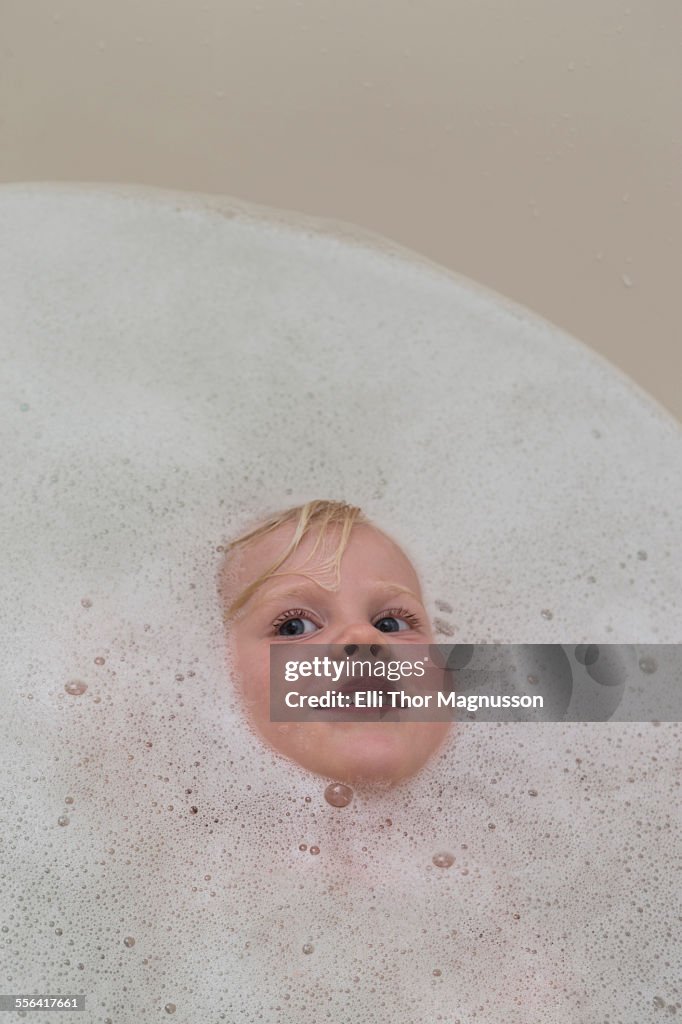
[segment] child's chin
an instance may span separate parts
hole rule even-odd
[[[322,749],[304,759],[309,761],[308,767],[322,775],[349,783],[394,783],[415,774],[423,765],[432,751],[422,749],[420,744],[415,744],[412,729],[404,724],[397,728],[387,724],[372,725],[368,724],[341,731],[336,727],[335,733],[329,736]]]

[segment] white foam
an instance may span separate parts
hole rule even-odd
[[[355,502],[407,548],[422,573],[430,610],[455,626],[455,641],[514,643],[675,643],[681,640],[682,440],[679,424],[615,369],[551,325],[475,285],[376,240],[229,201],[142,189],[37,184],[0,188],[4,632],[2,758],[7,813],[2,871],[8,896],[1,938],[7,991],[87,992],[86,1020],[155,1020],[172,1001],[178,1021],[392,1021],[580,1022],[648,1020],[655,996],[679,1005],[680,955],[670,873],[679,832],[678,725],[463,726],[440,759],[396,792],[360,794],[342,811],[325,804],[324,783],[265,750],[244,729],[227,671],[215,577],[222,542],[255,516],[319,496]],[[444,848],[457,857],[451,869],[434,868],[430,858]],[[88,682],[81,697],[63,691],[70,678]]]

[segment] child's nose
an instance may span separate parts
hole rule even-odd
[[[346,644],[344,647],[344,653],[349,657],[355,654],[359,649],[359,644]],[[378,656],[380,652],[384,650],[384,644],[370,644],[369,647],[370,653],[374,656]]]
[[[370,623],[364,622],[347,626],[343,629],[339,631],[339,635],[335,642],[342,645],[356,647],[362,645],[381,644],[384,635]]]

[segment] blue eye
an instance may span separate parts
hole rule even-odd
[[[393,616],[385,616],[375,623],[375,628],[382,632],[395,632],[407,630],[413,627],[403,619]],[[397,624],[402,623],[402,627]]]
[[[288,612],[278,618],[273,624],[273,628],[277,636],[299,636],[308,633],[314,632],[317,627],[316,623],[301,609],[297,609]],[[306,629],[306,624],[312,628]]]
[[[417,616],[403,608],[397,608],[393,609],[388,609],[374,624],[375,628],[382,632],[397,632],[420,628],[421,622]]]

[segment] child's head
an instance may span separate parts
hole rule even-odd
[[[343,781],[397,781],[417,772],[441,743],[448,730],[448,723],[366,721],[274,723],[270,721],[270,644],[297,645],[310,643],[367,645],[385,642],[384,634],[391,633],[396,643],[432,644],[431,626],[423,604],[419,579],[409,560],[393,540],[373,526],[358,508],[340,502],[313,501],[270,518],[230,544],[220,576],[220,590],[237,677],[254,727],[274,748],[313,772]]]

